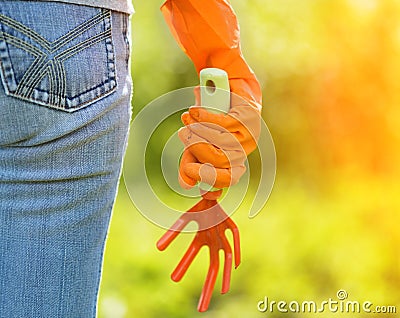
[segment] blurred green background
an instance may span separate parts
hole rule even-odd
[[[150,223],[136,211],[121,183],[108,239],[99,302],[99,317],[104,318],[143,317],[315,317],[345,317],[346,313],[324,314],[259,313],[256,304],[265,297],[277,301],[321,301],[335,298],[339,289],[347,290],[349,300],[369,301],[376,305],[395,305],[400,312],[400,181],[400,1],[396,0],[246,0],[231,0],[241,24],[243,53],[263,86],[263,116],[274,139],[277,155],[277,172],[275,186],[265,209],[254,219],[248,219],[246,206],[240,209],[233,216],[241,231],[242,247],[242,265],[232,273],[231,292],[221,296],[219,278],[208,312],[200,314],[195,311],[208,266],[206,249],[197,257],[181,283],[173,283],[169,277],[191,240],[191,235],[182,235],[162,254],[154,245],[165,231]],[[134,4],[137,11],[132,20],[132,72],[135,88],[133,103],[134,114],[156,97],[173,89],[196,85],[199,80],[191,63],[174,42],[159,11],[160,1],[138,0]],[[397,317],[393,314],[360,314],[356,317]]]

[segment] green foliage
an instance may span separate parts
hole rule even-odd
[[[280,317],[291,314],[268,313],[260,314],[256,304],[266,296],[277,301],[308,300],[321,301],[336,297],[338,289],[346,289],[350,300],[370,301],[375,305],[396,305],[400,311],[399,220],[399,147],[398,120],[400,57],[400,6],[397,0],[376,1],[345,0],[331,1],[315,0],[299,1],[231,0],[241,23],[243,53],[262,83],[264,94],[263,115],[275,140],[278,167],[276,183],[271,197],[262,213],[254,219],[247,219],[248,206],[244,204],[233,216],[241,231],[242,247],[242,264],[232,274],[231,291],[226,295],[219,295],[219,280],[208,312],[200,314],[195,311],[208,265],[207,254],[205,250],[195,260],[182,282],[175,284],[168,278],[192,239],[190,234],[182,235],[164,252],[157,251],[155,243],[165,231],[149,222],[136,211],[121,182],[107,245],[99,305],[99,318],[146,317]],[[132,71],[135,87],[133,105],[135,114],[151,100],[173,89],[197,85],[198,80],[192,65],[173,40],[161,16],[158,0],[135,2],[137,12],[132,18]],[[379,49],[372,44],[380,39]],[[295,314],[300,317],[308,317],[312,314]],[[359,314],[358,317],[371,317],[371,314]],[[378,317],[395,317],[381,313]],[[337,317],[345,317],[345,313],[337,313]],[[374,146],[373,151],[368,148],[372,141]],[[365,95],[371,89],[374,96]]]

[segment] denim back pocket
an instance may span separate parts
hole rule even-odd
[[[115,65],[115,58],[111,30],[111,14],[110,10],[58,3],[44,2],[6,1],[0,7],[0,47],[1,75],[6,94],[41,105],[70,112],[80,109],[115,91],[117,85]]]

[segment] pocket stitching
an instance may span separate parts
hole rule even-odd
[[[87,106],[97,100],[114,92],[117,86],[111,20],[111,11],[102,9],[100,13],[87,20],[52,42],[45,39],[39,34],[13,19],[0,14],[0,21],[8,25],[14,25],[16,31],[21,33],[38,44],[45,49],[49,49],[47,53],[55,52],[75,39],[80,35],[101,23],[104,31],[96,34],[60,52],[45,63],[48,55],[36,47],[14,36],[20,43],[20,48],[36,57],[35,61],[30,65],[18,83],[12,69],[12,61],[9,57],[8,45],[19,46],[9,42],[9,37],[14,37],[6,32],[0,22],[0,50],[2,80],[7,94],[22,99],[53,108],[61,109],[70,112]],[[66,96],[66,80],[64,62],[76,54],[90,47],[104,41],[105,46],[106,66],[106,79],[98,80],[96,85],[84,91],[80,91],[73,96]],[[50,83],[48,91],[41,90],[36,86],[48,75]]]

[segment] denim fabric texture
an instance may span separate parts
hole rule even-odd
[[[0,50],[2,81],[0,85],[0,318],[7,318],[62,318],[88,318],[96,316],[98,291],[101,275],[103,252],[121,170],[122,160],[126,146],[131,111],[130,107],[131,81],[129,73],[129,15],[105,9],[55,2],[15,1],[2,1],[0,3]]]
[[[25,10],[12,12],[13,19],[6,14],[0,13],[0,55],[2,80],[7,94],[43,105],[69,111],[73,111],[95,102],[98,98],[111,93],[116,89],[115,59],[111,34],[111,11],[104,9],[89,19],[85,19],[82,15],[78,17],[72,16],[68,18],[68,11],[64,11],[65,18],[56,23],[60,30],[68,30],[68,33],[52,32],[47,38],[42,35],[48,30],[54,27],[53,14],[46,21],[42,20],[40,25],[28,20],[21,24]],[[71,19],[76,26],[69,30]],[[7,11],[7,5],[0,11]],[[73,65],[80,65],[79,69]]]
[[[132,14],[134,13],[134,8],[131,0],[37,0],[40,1],[47,1],[60,2],[76,4],[84,5],[89,6],[105,8],[116,11]],[[11,0],[14,1],[19,1],[17,0]]]

